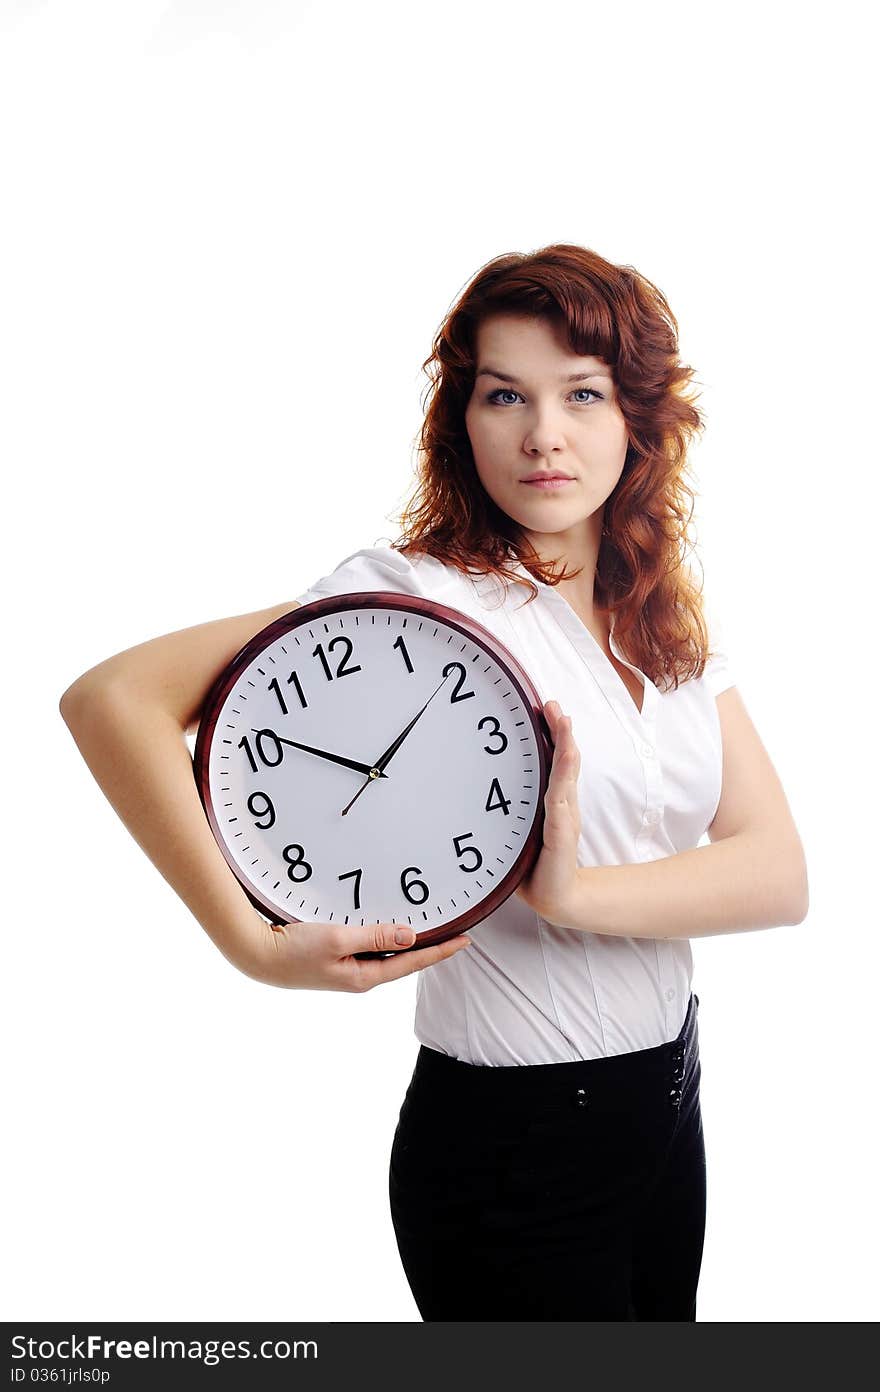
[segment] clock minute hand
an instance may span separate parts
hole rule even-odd
[[[448,678],[448,672],[441,682],[416,715],[375,763],[373,767],[379,770],[382,776],[385,768],[423,714],[440,689]]]
[[[348,803],[342,810],[341,815],[347,815],[353,804],[373,779],[377,777],[387,777],[383,770],[397,751],[447,679],[449,674],[448,672],[441,682],[416,715],[380,757],[370,771],[366,780]]]
[[[258,730],[251,726],[253,733],[271,735],[281,743],[287,744],[363,774],[370,775],[371,771],[371,766],[290,739],[278,735],[270,729]],[[387,777],[385,773],[380,771],[378,776]]]

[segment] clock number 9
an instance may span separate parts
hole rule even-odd
[[[255,818],[266,815],[271,819],[265,822],[255,821],[255,826],[260,829],[268,829],[275,825],[276,818],[273,803],[267,794],[261,791],[254,791],[247,799],[247,808]],[[258,807],[254,801],[258,798],[263,799],[265,804],[262,808]]]

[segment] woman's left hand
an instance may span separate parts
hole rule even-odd
[[[578,881],[577,851],[581,828],[578,788],[580,754],[572,735],[570,717],[563,715],[558,703],[550,700],[544,707],[554,745],[553,758],[544,804],[543,844],[532,870],[520,883],[516,892],[525,903],[548,922],[564,924],[577,897]]]

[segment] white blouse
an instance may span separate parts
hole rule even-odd
[[[505,586],[495,577],[468,576],[430,556],[405,557],[386,545],[356,551],[296,599],[299,604],[350,592],[380,590],[413,594],[463,611],[496,635],[524,667],[543,701],[556,700],[571,719],[573,736],[582,756],[579,782],[582,828],[577,857],[580,866],[646,862],[695,847],[714,818],[721,792],[722,746],[715,696],[735,683],[722,654],[710,658],[703,675],[664,693],[621,656],[611,631],[611,651],[641,679],[644,689],[641,713],[602,647],[558,590],[535,579],[539,594],[530,604],[525,581]],[[414,1031],[421,1044],[476,1065],[544,1064],[602,1057],[653,1047],[678,1037],[690,997],[693,960],[689,941],[591,934],[551,924],[535,913],[515,894],[468,932],[473,945],[418,973]],[[706,609],[711,648],[718,646],[718,633]]]

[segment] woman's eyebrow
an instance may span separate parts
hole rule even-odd
[[[611,373],[600,369],[591,369],[585,371],[573,373],[559,378],[560,382],[571,382],[591,377],[610,377]],[[487,366],[479,368],[476,374],[477,377],[484,375],[492,376],[507,382],[515,382],[519,379]]]

